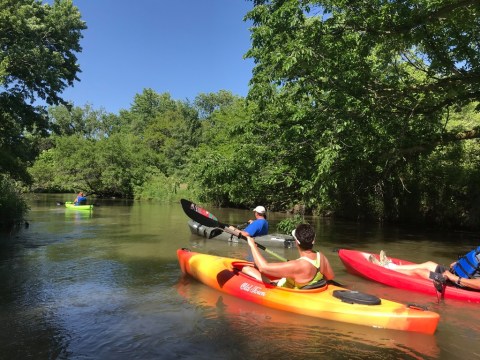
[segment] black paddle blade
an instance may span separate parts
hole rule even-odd
[[[211,227],[217,227],[224,228],[229,225],[220,223],[215,216],[205,209],[186,199],[181,199],[181,204],[184,211],[188,217],[204,226]]]
[[[228,228],[230,225],[219,222],[216,217],[205,209],[195,204],[190,201],[185,199],[181,199],[181,204],[184,211],[188,217],[195,221],[204,226],[211,227],[220,228],[224,231],[237,236],[242,239],[247,240],[247,238],[241,234],[237,234],[237,232]],[[260,244],[255,242],[258,247],[281,261],[289,261],[284,258]]]

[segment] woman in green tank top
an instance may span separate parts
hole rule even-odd
[[[334,279],[334,272],[330,265],[328,260],[323,254],[312,249],[315,242],[315,231],[311,225],[307,224],[301,224],[291,233],[295,239],[300,258],[288,262],[272,263],[268,262],[262,255],[257,247],[253,238],[247,237],[248,242],[257,268],[247,266],[243,268],[243,272],[259,280],[266,282],[271,282],[271,279],[280,279],[276,285],[281,286],[295,288],[301,288],[323,279],[330,280]]]

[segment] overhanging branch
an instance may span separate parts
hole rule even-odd
[[[470,130],[459,132],[444,133],[439,141],[435,141],[430,143],[413,146],[409,148],[403,149],[399,152],[403,155],[411,155],[420,153],[430,151],[437,146],[459,141],[478,139],[480,138],[480,125]]]

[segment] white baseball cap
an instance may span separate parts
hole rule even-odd
[[[262,206],[258,206],[254,209],[253,210],[253,211],[261,214],[265,214],[266,211],[264,207]]]

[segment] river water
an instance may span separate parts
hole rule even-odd
[[[247,255],[247,245],[204,239],[190,233],[185,215],[180,205],[100,199],[92,212],[73,211],[57,205],[56,201],[70,201],[73,195],[36,195],[31,197],[28,226],[14,233],[1,235],[0,262],[0,359],[290,359],[465,359],[480,358],[478,305],[449,300],[439,302],[436,297],[391,288],[362,279],[346,272],[335,251],[340,248],[360,249],[377,252],[383,248],[392,256],[419,262],[431,259],[447,264],[477,244],[477,234],[462,232],[433,232],[311,218],[307,220],[316,226],[318,248],[327,255],[336,273],[336,280],[349,288],[404,303],[411,302],[424,305],[441,315],[437,331],[433,336],[397,331],[390,331],[321,320],[273,310],[221,294],[181,274],[176,260],[176,249],[186,247],[199,252],[243,258]],[[239,224],[252,217],[251,211],[210,208],[223,223]],[[296,249],[270,248],[286,258],[296,258]],[[271,230],[286,215],[272,212],[269,218]]]

